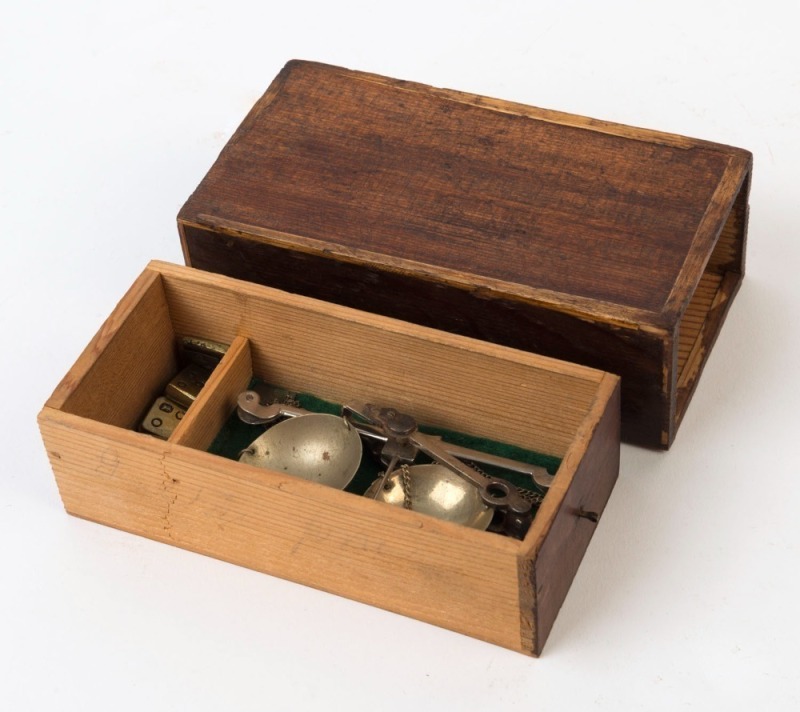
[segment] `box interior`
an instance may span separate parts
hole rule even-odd
[[[428,329],[415,329],[411,334],[404,323],[244,283],[236,290],[207,285],[203,280],[194,280],[190,272],[163,274],[164,292],[175,334],[197,334],[230,343],[238,336],[249,340],[253,372],[264,380],[292,390],[309,392],[332,402],[382,401],[414,415],[419,422],[500,441],[563,458],[594,401],[602,373],[548,359],[537,359],[541,366],[532,366],[528,355],[447,335]],[[263,299],[262,294],[280,295],[280,299]],[[498,357],[503,354],[502,368],[498,368]]]
[[[709,352],[721,328],[725,311],[743,278],[744,241],[747,213],[748,178],[742,185],[722,228],[705,269],[693,294],[678,324],[674,365],[677,389],[676,424],[680,423]]]
[[[563,460],[570,452],[596,400],[601,372],[438,332],[341,307],[220,277],[210,284],[193,270],[165,269],[123,301],[87,350],[89,363],[77,379],[58,388],[67,394],[59,408],[66,412],[134,431],[144,414],[178,368],[175,345],[179,335],[198,336],[230,344],[229,349],[168,442],[207,451],[254,375],[268,382],[334,402],[375,402],[404,410],[426,425],[505,443]]]

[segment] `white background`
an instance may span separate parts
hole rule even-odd
[[[4,3],[0,24],[0,321],[2,467],[0,471],[0,708],[9,710],[520,709],[800,709],[800,589],[797,570],[800,527],[798,384],[800,65],[797,2],[541,3],[349,3],[141,2]],[[36,412],[135,277],[152,257],[182,263],[174,216],[243,117],[284,63],[298,56],[397,77],[742,146],[755,153],[746,281],[737,297],[672,450],[665,454],[623,446],[620,480],[539,661],[415,621],[70,517],[64,513],[35,423]]]

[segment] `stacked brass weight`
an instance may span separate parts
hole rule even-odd
[[[182,368],[166,386],[164,394],[156,399],[140,424],[140,430],[165,440],[168,439],[200,392],[216,366],[227,351],[228,345],[197,337],[185,336],[178,339],[178,355]]]

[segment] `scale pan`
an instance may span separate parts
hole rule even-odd
[[[362,445],[358,432],[338,416],[327,414],[310,414],[281,421],[267,430],[240,454],[239,461],[316,482],[339,489],[344,489],[354,477],[360,465],[362,454]]]
[[[410,466],[408,470],[411,486],[411,509],[434,517],[477,529],[484,530],[488,527],[493,517],[494,511],[483,502],[476,488],[444,466],[436,464]],[[404,494],[401,469],[397,468],[391,475],[376,499],[400,507],[404,507]],[[376,480],[364,495],[373,498],[380,480]]]

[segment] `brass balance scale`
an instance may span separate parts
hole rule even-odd
[[[362,464],[365,447],[380,463],[384,471],[366,490],[363,496],[473,528],[493,531],[522,539],[533,519],[534,507],[554,480],[545,468],[450,443],[437,436],[421,432],[414,417],[390,407],[381,407],[371,404],[345,404],[338,415],[314,412],[300,407],[295,401],[262,403],[262,395],[256,390],[247,390],[237,397],[238,420],[250,426],[267,425],[267,429],[238,454],[239,461],[341,489],[348,487]],[[227,349],[227,345],[195,337],[181,337],[177,347],[183,367],[150,408],[139,429],[160,438],[168,438]],[[478,464],[523,475],[530,487],[522,490],[504,478],[484,474]],[[419,463],[420,455],[431,463]]]
[[[421,433],[414,417],[390,407],[381,407],[371,404],[345,404],[340,416],[312,412],[291,404],[277,403],[262,405],[258,391],[248,390],[238,396],[239,419],[250,425],[269,425],[268,429],[239,454],[241,462],[278,471],[340,489],[347,487],[360,467],[366,443],[386,468],[366,491],[365,496],[477,529],[497,531],[516,538],[523,538],[533,518],[533,502],[507,479],[487,475],[469,463],[477,463],[529,476],[532,486],[544,492],[554,479],[544,468],[445,442],[442,437]],[[431,464],[415,464],[420,454],[430,458]]]

